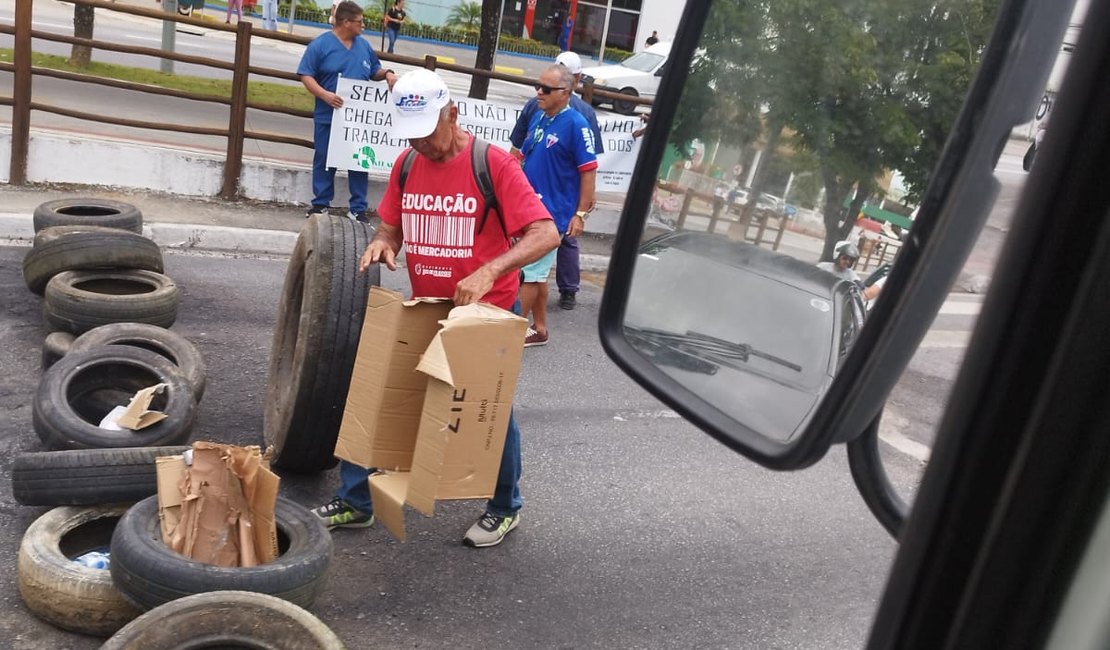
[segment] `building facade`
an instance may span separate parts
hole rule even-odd
[[[503,4],[502,33],[538,40],[578,52],[585,59],[599,60],[608,49],[634,53],[643,49],[645,40],[656,30],[661,41],[672,41],[686,0],[501,0]],[[443,24],[454,7],[467,0],[406,0],[406,10],[414,21],[431,24]]]

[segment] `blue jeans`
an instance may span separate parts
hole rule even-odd
[[[576,294],[579,290],[580,276],[580,259],[578,242],[576,237],[564,236],[557,250],[556,273],[556,282],[560,293]]]
[[[312,174],[313,194],[312,206],[328,207],[335,194],[334,185],[336,169],[326,167],[331,124],[314,121],[314,150]],[[348,171],[348,185],[351,196],[349,206],[353,212],[366,212],[368,205],[368,176],[367,172]]]
[[[494,495],[487,503],[487,511],[500,516],[514,515],[522,506],[523,502],[519,486],[519,482],[522,472],[520,431],[511,412]],[[341,485],[335,493],[352,507],[368,515],[374,512],[367,480],[372,470],[341,460],[339,465]]]
[[[399,29],[385,28],[385,34],[388,42],[387,51],[389,53],[394,53],[394,47],[395,43],[399,36]]]

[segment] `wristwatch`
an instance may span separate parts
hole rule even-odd
[[[574,216],[578,217],[585,223],[588,218],[590,213],[588,211],[584,211],[578,210],[580,211],[576,211]]]

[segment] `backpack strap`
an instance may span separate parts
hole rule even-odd
[[[406,152],[401,163],[401,170],[399,176],[399,188],[402,195],[404,191],[405,185],[410,171],[415,160],[416,151],[410,148]]]
[[[488,154],[490,146],[489,142],[481,139],[475,138],[471,153],[471,164],[475,182],[484,200],[485,209],[478,226],[476,233],[480,233],[484,227],[490,210],[496,210],[503,232],[508,235],[493,186],[492,178],[489,169]]]

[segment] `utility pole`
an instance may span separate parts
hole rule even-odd
[[[168,20],[164,20],[162,26],[162,50],[171,53],[175,52],[176,21]],[[167,74],[174,74],[174,61],[163,57],[160,61],[160,71]],[[164,10],[171,15],[178,12],[178,0],[164,0],[163,3]]]

